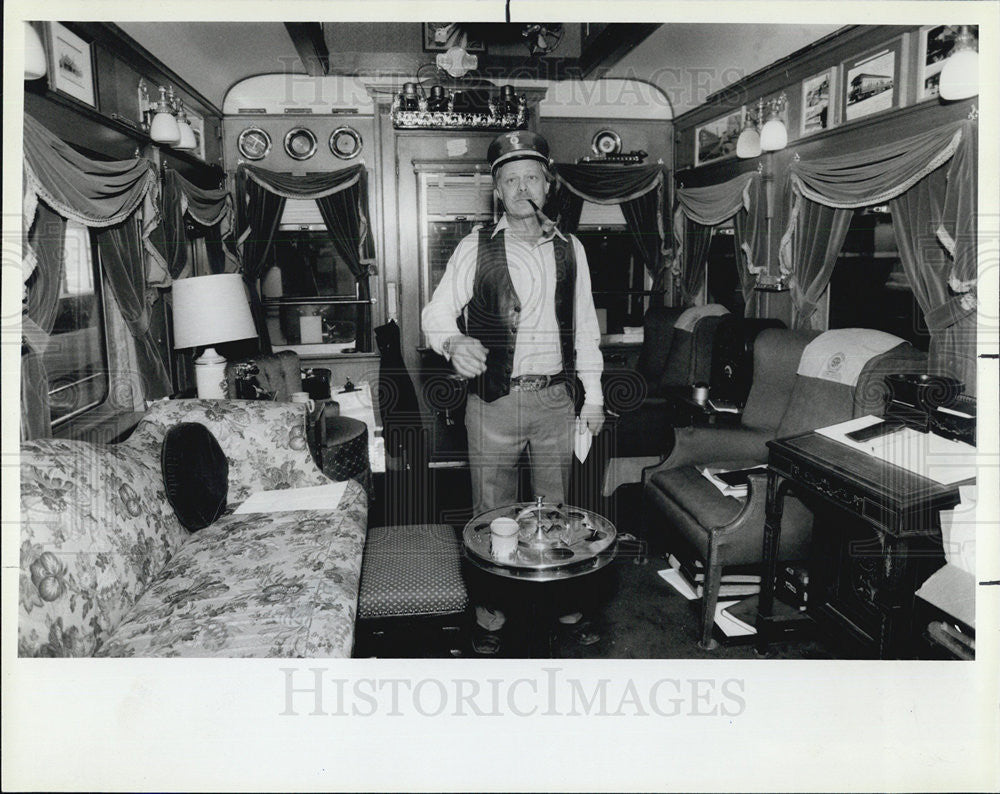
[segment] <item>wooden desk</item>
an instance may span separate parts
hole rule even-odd
[[[771,639],[781,633],[782,621],[772,615],[783,500],[791,488],[815,513],[808,600],[809,614],[820,628],[839,636],[858,657],[912,658],[914,592],[923,580],[943,563],[939,511],[954,508],[960,501],[958,485],[942,485],[812,432],[769,442],[768,485],[763,552],[765,562],[758,620],[758,651],[765,654]]]

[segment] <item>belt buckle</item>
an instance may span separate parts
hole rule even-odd
[[[547,386],[552,377],[547,375],[528,375],[524,376],[520,376],[515,386],[516,390],[532,392],[541,390],[547,387]]]

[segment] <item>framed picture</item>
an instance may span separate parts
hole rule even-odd
[[[196,145],[195,149],[190,152],[201,160],[205,160],[204,123],[204,118],[190,109],[189,107],[185,106],[185,112],[195,137]]]
[[[428,52],[444,52],[453,47],[460,46],[470,53],[481,53],[486,51],[485,42],[480,39],[470,38],[467,31],[461,22],[432,22],[423,24],[423,51]]]
[[[843,86],[841,90],[844,100],[844,121],[850,121],[898,107],[900,94],[899,85],[901,65],[901,40],[897,39],[881,47],[845,62],[843,66]]]
[[[802,81],[801,104],[800,136],[806,136],[832,127],[834,123],[832,98],[836,96],[835,90],[836,69],[831,68],[824,72]]]
[[[918,59],[918,76],[917,95],[918,101],[938,96],[940,75],[944,62],[953,50],[959,26],[926,26],[919,30]],[[969,30],[978,44],[978,26],[969,26]]]
[[[695,129],[695,165],[698,166],[716,160],[735,155],[737,140],[742,130],[744,118],[744,108],[740,107],[726,115]]]
[[[48,49],[50,81],[51,87],[88,105],[96,108],[93,62],[91,45],[75,34],[59,22],[49,22],[48,27]]]

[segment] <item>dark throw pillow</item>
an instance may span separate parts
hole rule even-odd
[[[218,442],[206,426],[198,423],[178,423],[166,433],[161,450],[161,460],[166,496],[182,525],[190,531],[196,531],[214,522],[226,510],[228,486],[228,462]]]

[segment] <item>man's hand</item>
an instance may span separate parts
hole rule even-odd
[[[487,350],[478,339],[465,335],[457,335],[449,338],[448,343],[450,350],[451,362],[457,373],[465,378],[471,379],[484,372],[486,368]]]
[[[589,403],[584,403],[580,412],[580,417],[585,423],[591,434],[596,436],[600,431],[603,425],[605,419],[603,406]]]

